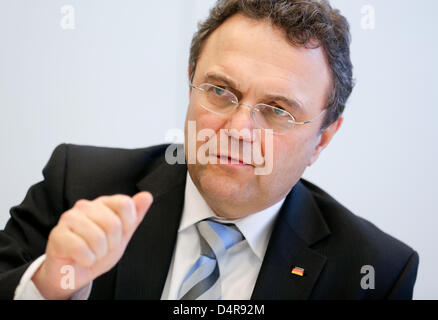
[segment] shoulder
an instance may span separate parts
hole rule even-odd
[[[328,269],[339,274],[356,274],[359,283],[363,266],[372,266],[376,273],[376,285],[380,284],[381,288],[386,288],[385,295],[390,295],[390,287],[395,288],[394,283],[414,283],[419,259],[417,252],[408,245],[383,231],[371,222],[354,214],[322,189],[305,180],[301,181],[311,193],[330,231],[327,241],[323,241],[315,246],[318,251],[328,257]],[[409,281],[401,281],[404,277],[409,277]]]
[[[164,144],[144,148],[132,149],[115,148],[68,144],[63,144],[56,147],[49,161],[44,170],[45,176],[51,176],[55,170],[58,171],[57,178],[62,179],[66,195],[71,197],[72,201],[82,197],[87,198],[93,198],[103,194],[109,194],[122,193],[127,194],[136,192],[136,183],[164,161],[164,155],[168,145]]]
[[[155,156],[159,156],[163,154],[168,146],[168,144],[155,145],[143,148],[130,149],[126,148],[120,148],[72,144],[60,144],[55,149],[53,153],[54,155],[58,155],[64,154],[70,158],[74,158],[76,160],[81,160],[104,161],[108,161],[108,156],[116,156],[115,160],[126,160],[135,159],[137,157],[148,157],[152,158]]]
[[[330,288],[330,296],[335,296],[362,299],[411,299],[419,262],[418,253],[409,246],[380,229],[372,223],[354,214],[322,189],[305,180],[300,180],[312,196],[330,232],[329,236],[313,246],[314,250],[327,257],[326,267],[323,273],[326,276],[321,278],[321,285],[314,293],[315,297],[320,296],[325,296]],[[361,290],[361,284],[370,267],[375,277],[375,290]]]
[[[124,168],[128,162],[133,168],[137,164],[142,165],[152,163],[162,157],[168,145],[166,144],[152,146],[144,148],[132,149],[116,148],[70,144],[61,144],[56,147],[50,159],[49,164],[52,162],[58,164],[61,162],[65,162],[66,169],[70,169],[72,170],[79,169],[83,171],[101,169],[119,169]]]
[[[308,181],[302,180],[305,187],[310,191],[324,218],[331,232],[331,236],[335,238],[343,239],[347,237],[353,240],[357,244],[367,248],[378,248],[395,250],[394,253],[407,254],[411,254],[414,250],[404,243],[383,231],[371,222],[353,213],[322,189]]]

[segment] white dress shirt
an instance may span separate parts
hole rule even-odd
[[[222,300],[249,300],[252,294],[267,247],[275,220],[284,201],[284,199],[271,207],[242,219],[232,221],[238,228],[246,239],[227,250],[228,257],[225,270],[220,270],[220,278],[222,289]],[[212,218],[216,221],[223,222],[228,220],[217,217],[205,201],[191,179],[189,174],[187,174],[184,205],[181,222],[179,227],[176,245],[161,300],[174,300],[178,298],[178,292],[187,273],[200,256],[200,242],[198,232],[196,228],[196,223],[208,218]]]
[[[262,211],[252,214],[245,218],[232,221],[244,236],[245,240],[235,245],[227,251],[228,258],[225,270],[220,270],[220,278],[222,289],[222,300],[249,300],[252,294],[267,247],[275,220],[285,199],[284,198],[274,205]],[[161,298],[163,300],[177,300],[179,290],[187,273],[200,256],[200,242],[198,232],[196,228],[196,223],[205,219],[211,218],[219,222],[226,222],[227,220],[216,216],[203,198],[187,172],[184,207],[178,232],[176,245]],[[43,300],[44,298],[38,290],[31,279],[45,259],[45,254],[31,264],[23,275],[15,292],[14,300]],[[90,284],[82,289],[73,296],[71,300],[85,300],[89,297],[92,286],[92,281]]]

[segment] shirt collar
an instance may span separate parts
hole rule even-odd
[[[253,252],[254,252],[262,261],[268,244],[275,220],[285,199],[284,198],[272,206],[259,212],[250,215],[241,219],[231,221],[217,216],[214,212],[208,205],[194,184],[188,172],[187,173],[184,205],[182,218],[179,229],[180,232],[205,219],[212,218],[216,221],[221,222],[232,222],[237,226],[244,236]]]

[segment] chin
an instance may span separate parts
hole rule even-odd
[[[251,196],[252,186],[254,186],[254,182],[244,181],[240,181],[238,177],[226,174],[223,174],[214,170],[207,169],[202,172],[199,177],[199,186],[206,197],[215,202],[220,204],[225,203],[233,205],[242,205],[244,206],[248,204],[247,201],[252,198]]]

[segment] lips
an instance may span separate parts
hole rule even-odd
[[[238,158],[232,157],[228,155],[217,155],[213,154],[212,156],[214,157],[215,156],[218,158],[219,164],[224,164],[224,159],[226,159],[226,164],[239,165],[243,165],[241,166],[248,165],[253,165],[250,163],[246,163],[242,160]]]

